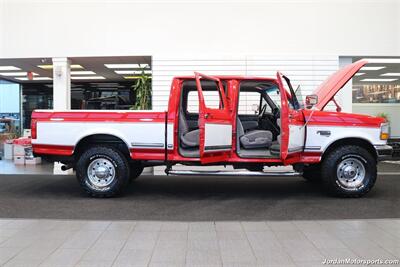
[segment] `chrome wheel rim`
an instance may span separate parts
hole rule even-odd
[[[99,158],[94,160],[89,164],[87,171],[89,180],[91,184],[97,187],[101,188],[109,186],[114,180],[115,178],[115,168],[111,161],[107,159],[103,158]]]
[[[342,186],[349,189],[355,189],[361,186],[362,185],[365,178],[365,174],[366,174],[365,168],[363,164],[359,159],[353,158],[348,158],[340,162],[340,163],[337,168],[337,175],[338,181],[340,184]]]

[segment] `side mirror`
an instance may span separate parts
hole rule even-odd
[[[316,95],[307,95],[306,98],[305,102],[306,106],[306,108],[310,109],[311,108],[317,104],[318,102],[318,96]]]

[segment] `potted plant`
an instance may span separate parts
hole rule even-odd
[[[136,101],[135,104],[129,109],[140,110],[147,110],[151,109],[152,105],[152,96],[151,79],[151,75],[145,73],[144,69],[143,68],[141,74],[137,77],[136,81],[132,88],[135,93],[136,97]]]

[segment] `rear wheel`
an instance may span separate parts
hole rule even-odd
[[[90,195],[94,197],[112,197],[121,193],[126,187],[129,180],[130,170],[129,165],[124,155],[118,150],[112,147],[102,146],[94,146],[82,153],[76,165],[77,178],[82,188]]]
[[[377,162],[370,152],[361,147],[357,146],[347,145],[336,149],[329,153],[325,158],[322,164],[322,179],[326,188],[332,193],[337,196],[346,197],[360,197],[369,192],[374,185],[377,177]]]

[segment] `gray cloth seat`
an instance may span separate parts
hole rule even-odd
[[[187,148],[195,148],[199,146],[199,129],[194,130],[190,131],[186,120],[184,114],[180,111],[179,118],[179,129],[180,139],[182,147]]]
[[[245,149],[266,148],[270,147],[271,143],[272,143],[273,135],[271,131],[261,130],[252,130],[245,133],[241,122],[240,119],[237,119],[238,127],[238,136],[241,144]]]
[[[281,144],[280,146],[281,140],[281,135],[279,135],[278,134],[276,142],[275,140],[270,147],[270,151],[272,155],[279,156],[280,154]],[[281,120],[279,119],[277,119],[277,124],[280,129],[281,126]]]

